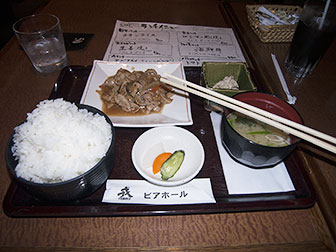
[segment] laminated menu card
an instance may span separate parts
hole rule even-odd
[[[148,62],[183,62],[183,66],[201,66],[202,62],[206,61],[219,62],[245,62],[245,60],[236,38],[231,28],[208,27],[145,22],[125,22],[117,20],[112,37],[104,56],[103,60],[120,62],[125,63]]]

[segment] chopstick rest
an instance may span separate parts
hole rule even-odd
[[[123,180],[109,179],[106,183],[106,189],[101,202],[107,203],[130,204],[141,204],[164,205],[199,204],[208,203],[217,203],[213,195],[210,178],[199,178],[193,180],[188,183],[179,186],[165,187],[152,184],[144,180]]]

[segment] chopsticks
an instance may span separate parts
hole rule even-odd
[[[336,138],[303,125],[292,121],[282,117],[261,109],[227,96],[216,92],[169,74],[165,74],[166,76],[179,82],[184,84],[177,83],[162,77],[160,81],[167,84],[177,88],[196,95],[209,100],[236,111],[256,119],[290,134],[297,137],[307,141],[331,152],[336,154],[336,146],[332,145],[336,143]],[[326,143],[328,142],[333,144]]]

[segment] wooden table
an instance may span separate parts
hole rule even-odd
[[[44,251],[48,250],[65,251],[234,251],[324,251],[335,250],[332,213],[335,194],[335,157],[304,144],[300,146],[303,159],[319,194],[318,203],[309,209],[296,210],[193,215],[130,217],[54,218],[8,218],[1,209],[0,216],[0,251]],[[228,6],[231,11],[226,12],[221,3],[214,0],[126,0],[122,1],[100,0],[53,0],[40,12],[56,14],[60,19],[64,32],[72,32],[95,33],[94,37],[85,50],[68,52],[69,65],[91,65],[94,59],[102,59],[113,31],[114,24],[117,19],[125,21],[150,21],[171,23],[226,27],[235,26],[244,52],[250,64],[260,76],[268,90],[283,97],[269,54],[273,52],[282,61],[289,45],[285,43],[268,45],[260,43],[247,25],[244,4],[238,3]],[[0,60],[1,144],[0,153],[4,153],[5,145],[13,128],[26,118],[26,113],[31,111],[39,101],[47,99],[59,73],[41,75],[34,70],[25,54],[19,47],[16,39],[12,39],[0,53]],[[335,108],[335,74],[331,71],[335,64],[335,42],[327,57],[323,60],[312,76],[307,79],[299,89],[297,108],[302,114],[307,125],[314,127],[327,133],[335,135],[335,115],[330,107]],[[2,154],[1,160],[0,193],[3,200],[11,180]],[[324,112],[319,115],[319,108]],[[327,119],[332,126],[327,126]]]

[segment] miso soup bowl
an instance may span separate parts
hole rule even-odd
[[[290,135],[290,144],[283,147],[271,147],[258,144],[244,137],[235,131],[227,121],[226,116],[233,111],[226,108],[222,116],[221,129],[221,139],[223,145],[229,154],[235,161],[252,168],[266,168],[274,166],[285,160],[285,159],[296,147],[300,140],[299,138]],[[262,109],[298,123],[303,124],[303,120],[297,111],[288,103],[270,94],[259,92],[246,92],[235,95],[233,98],[243,102]]]
[[[113,168],[115,155],[114,156],[115,144],[115,130],[111,121],[103,112],[91,106],[82,104],[77,104],[78,109],[86,109],[94,114],[99,114],[105,117],[105,119],[111,126],[112,139],[106,154],[97,164],[81,175],[65,181],[53,183],[36,183],[17,176],[15,169],[18,162],[13,155],[12,150],[11,150],[14,143],[13,138],[14,132],[11,136],[7,144],[5,152],[5,156],[7,167],[9,171],[16,183],[31,195],[40,200],[56,202],[68,202],[82,199],[92,194],[97,190],[105,183]]]

